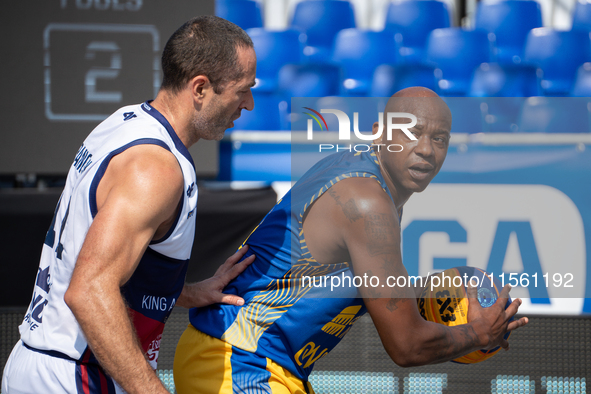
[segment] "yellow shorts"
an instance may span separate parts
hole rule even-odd
[[[174,378],[177,394],[183,394],[252,393],[287,394],[315,394],[309,382],[305,382],[271,360],[237,348],[223,341],[205,334],[190,325],[181,336],[177,346],[174,361]]]

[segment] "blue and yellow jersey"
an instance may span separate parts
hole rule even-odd
[[[316,361],[330,352],[349,330],[354,322],[367,311],[352,280],[353,274],[349,262],[334,264],[318,264],[308,250],[302,224],[305,212],[324,192],[341,180],[356,177],[374,178],[388,194],[374,151],[365,153],[343,152],[332,155],[320,161],[307,172],[266,216],[245,242],[250,247],[247,255],[256,254],[256,260],[238,277],[227,286],[224,292],[244,297],[245,303],[242,307],[218,304],[202,308],[195,308],[190,311],[190,323],[199,330],[247,352],[271,359],[301,379],[306,381]],[[331,279],[338,275],[341,285],[331,289]]]

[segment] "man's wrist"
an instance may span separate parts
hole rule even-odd
[[[202,282],[197,282],[189,284],[185,284],[176,305],[187,308],[192,308],[198,306],[208,305],[212,303],[210,299],[210,293],[202,289]]]
[[[487,326],[481,319],[467,323],[472,325],[477,338],[479,348],[482,349],[489,347],[490,341],[489,330]]]

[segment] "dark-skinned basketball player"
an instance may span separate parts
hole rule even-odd
[[[399,223],[403,207],[413,193],[423,191],[441,168],[447,153],[452,121],[448,106],[431,90],[415,87],[401,90],[389,100],[385,112],[410,113],[417,117],[417,124],[409,130],[414,139],[399,130],[394,130],[389,141],[386,131],[376,140],[372,152],[340,152],[319,161],[302,177],[273,209],[244,243],[256,257],[255,261],[224,290],[245,298],[244,306],[216,305],[190,310],[191,323],[178,344],[174,368],[176,389],[179,394],[192,393],[258,392],[273,393],[312,393],[308,378],[316,361],[330,352],[362,314],[369,312],[386,351],[396,364],[406,367],[448,361],[476,350],[509,346],[503,335],[528,323],[526,317],[511,321],[522,302],[517,298],[505,309],[510,287],[504,288],[497,303],[485,309],[478,304],[475,289],[469,289],[470,304],[468,324],[450,327],[426,321],[419,314],[414,288],[387,286],[387,278],[409,277],[401,258]],[[396,143],[403,147],[402,152],[391,152],[385,147]],[[330,287],[333,277],[338,277],[343,285],[334,288]],[[376,121],[372,130],[377,136],[380,126]],[[379,283],[358,279],[376,277]],[[328,286],[318,286],[318,279],[324,279]],[[309,278],[317,281],[312,286]]]

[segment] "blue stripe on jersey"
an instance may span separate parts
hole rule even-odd
[[[165,235],[161,238],[157,240],[152,240],[149,245],[155,245],[163,242],[169,238],[175,229],[181,217],[182,213],[182,208],[184,203],[185,193],[181,193],[181,198],[178,205],[178,212],[175,219],[173,223]]]
[[[115,156],[134,146],[145,144],[151,144],[160,146],[168,151],[172,150],[161,140],[150,138],[143,138],[131,142],[110,153],[102,162],[94,177],[90,187],[89,198],[89,203],[92,216],[94,218],[98,211],[96,201],[96,192],[100,181],[104,175],[111,159]]]
[[[23,346],[32,351],[43,354],[71,361],[78,361],[65,354],[58,351],[50,350],[45,350],[34,348],[30,346],[23,342],[22,341]]]
[[[151,101],[147,101],[141,105],[141,108],[147,113],[156,119],[160,123],[164,126],[167,131],[174,142],[176,148],[191,164],[195,169],[195,165],[193,161],[192,157],[187,148],[182,142],[168,121],[160,112],[150,105]]]
[[[165,322],[182,290],[189,260],[180,260],[168,257],[152,250],[148,247],[135,271],[127,283],[121,288],[122,293],[132,309],[151,319],[161,322]],[[154,289],[158,289],[157,296],[153,294]]]
[[[100,366],[92,364],[76,364],[76,389],[79,394],[115,394],[116,392],[112,378],[105,373]]]
[[[268,394],[272,393],[270,386],[268,382],[272,374],[266,368],[267,362],[266,358],[245,351],[233,346],[232,351],[231,360],[232,382],[232,390],[234,394]]]
[[[357,153],[341,152],[321,160],[310,169],[266,216],[245,242],[249,247],[248,253],[256,256],[255,261],[225,288],[223,292],[242,296],[246,302],[243,306],[215,305],[191,309],[189,318],[192,325],[204,333],[223,340],[237,348],[269,358],[299,378],[305,381],[312,370],[315,362],[331,351],[346,334],[357,319],[367,311],[352,280],[354,275],[349,264],[345,262],[334,264],[319,264],[307,249],[305,235],[302,230],[303,219],[307,208],[333,185],[347,178],[362,178],[373,179],[381,185],[384,192],[388,193],[374,153]],[[328,286],[303,284],[303,276],[328,280]],[[343,284],[331,289],[332,277],[342,280]]]

